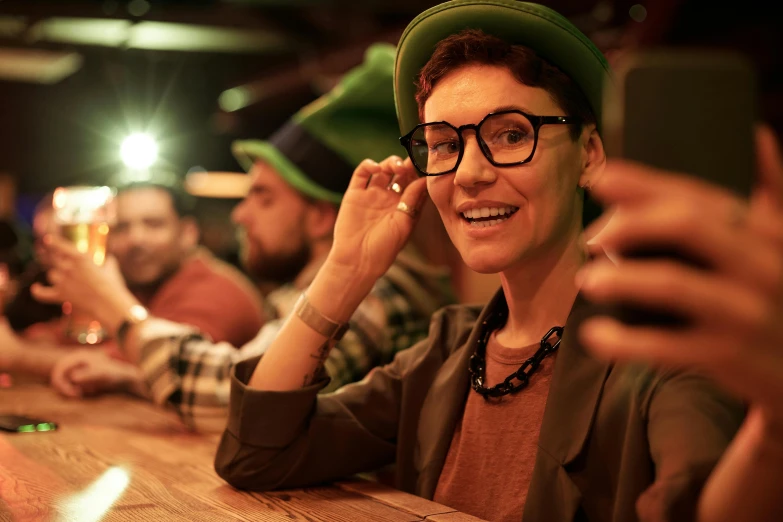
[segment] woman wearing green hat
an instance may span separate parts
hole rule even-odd
[[[342,204],[329,259],[266,355],[237,366],[233,382],[231,416],[216,458],[216,470],[228,481],[239,488],[266,489],[310,485],[396,462],[397,487],[489,520],[569,521],[695,520],[703,485],[742,422],[742,407],[699,375],[594,359],[579,342],[592,346],[636,346],[651,335],[649,330],[597,323],[582,336],[572,327],[586,311],[576,280],[586,277],[590,298],[618,297],[591,272],[581,271],[586,259],[582,223],[584,189],[592,186],[606,202],[640,207],[642,202],[669,203],[665,191],[652,199],[643,172],[623,179],[607,166],[599,131],[601,91],[609,69],[597,48],[564,18],[543,6],[506,0],[458,1],[435,6],[415,19],[401,37],[396,64],[395,91],[403,142],[412,160],[365,161],[357,168]],[[480,272],[501,274],[502,287],[486,307],[451,306],[434,315],[428,339],[399,354],[393,363],[330,395],[316,395],[327,383],[320,366],[341,327],[408,240],[426,189],[437,207],[451,239],[468,266]],[[678,188],[700,208],[714,210],[705,226],[736,227],[737,201],[694,183],[655,174],[663,186]],[[683,267],[661,272],[662,265],[642,266],[629,263],[657,288],[676,294],[659,276],[695,277]],[[629,225],[622,221],[607,234],[620,247]],[[737,339],[738,333],[759,335],[736,326],[723,332],[724,339]],[[728,302],[712,297],[725,325]],[[684,308],[678,296],[659,293],[658,298]],[[754,265],[754,278],[771,272],[768,265]],[[644,300],[626,287],[628,297]],[[714,509],[699,514],[723,515]]]

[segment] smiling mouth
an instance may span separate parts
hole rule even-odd
[[[496,225],[507,220],[515,213],[519,210],[519,207],[508,206],[504,207],[489,207],[470,209],[460,213],[463,219],[468,222],[470,226],[477,227],[487,227]]]

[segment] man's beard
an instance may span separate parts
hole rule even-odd
[[[250,274],[259,281],[281,285],[294,281],[311,260],[312,249],[307,241],[301,241],[299,248],[292,252],[273,254],[259,250],[255,258],[246,260],[246,268]]]

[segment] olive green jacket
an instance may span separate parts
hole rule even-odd
[[[649,521],[691,521],[703,483],[740,425],[744,411],[740,404],[723,395],[705,378],[688,373],[658,372],[639,365],[613,365],[594,359],[580,348],[570,327],[586,307],[579,297],[569,318],[557,357],[538,444],[538,451],[523,520],[547,522],[594,521],[602,522]],[[216,457],[216,472],[237,488],[257,490],[299,487],[320,483],[396,463],[397,486],[431,500],[470,387],[468,368],[483,318],[505,299],[500,291],[485,308],[452,305],[434,315],[428,339],[398,354],[391,364],[374,370],[363,380],[330,394],[318,395],[328,380],[293,392],[261,392],[245,386],[259,359],[238,364],[232,386],[229,421]],[[493,451],[490,446],[475,451]],[[489,502],[493,493],[485,490]]]

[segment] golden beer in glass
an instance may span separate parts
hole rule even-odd
[[[105,262],[108,237],[109,231],[115,220],[114,205],[114,189],[104,186],[90,187],[86,186],[58,187],[54,192],[53,201],[56,222],[62,236],[73,242],[79,252],[89,255],[95,264],[101,266]],[[63,311],[67,318],[66,335],[82,344],[97,344],[104,340],[105,332],[100,323],[81,311],[73,309],[70,303],[64,303]]]

